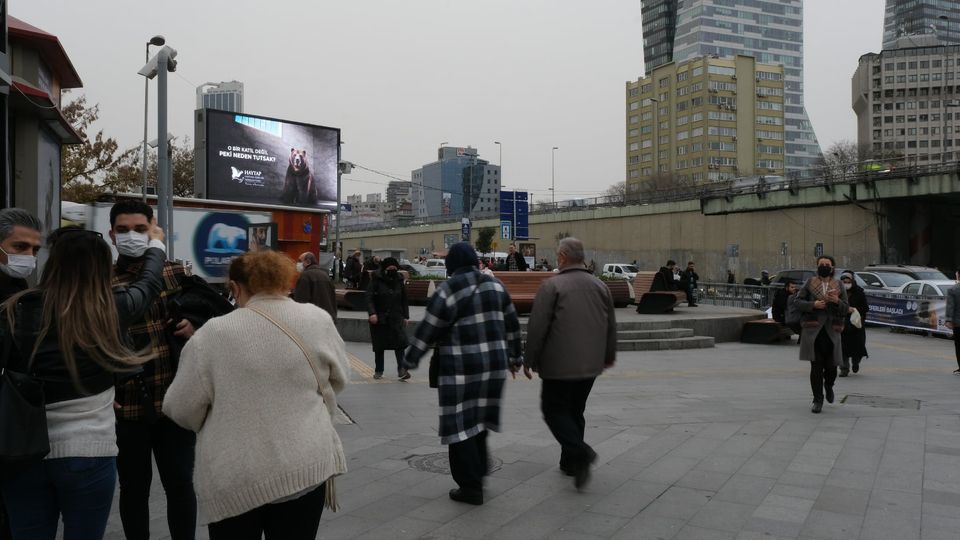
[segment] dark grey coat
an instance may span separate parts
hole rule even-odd
[[[846,292],[839,280],[832,278],[827,282],[828,290],[838,290],[840,299],[838,304],[828,303],[826,309],[814,309],[815,300],[826,298],[822,292],[823,282],[816,276],[809,279],[800,290],[795,301],[800,311],[804,313],[801,334],[799,360],[814,361],[815,357],[815,349],[814,344],[821,329],[825,329],[833,344],[833,357],[834,365],[841,366],[843,357],[841,333],[843,329],[846,316],[849,307]]]

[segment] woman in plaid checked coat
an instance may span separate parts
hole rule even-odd
[[[406,367],[415,369],[421,358],[435,347],[439,347],[438,368],[438,384],[440,413],[439,432],[442,444],[449,445],[450,472],[460,488],[451,490],[450,499],[478,505],[483,503],[483,478],[487,473],[486,430],[499,431],[500,401],[508,370],[514,373],[522,366],[520,326],[516,311],[506,290],[497,279],[479,273],[478,258],[471,244],[464,242],[451,247],[446,258],[446,266],[450,278],[439,286],[430,301],[423,321],[418,325],[405,358]]]

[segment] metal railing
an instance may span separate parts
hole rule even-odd
[[[765,310],[771,306],[776,292],[784,287],[778,283],[767,286],[761,286],[734,284],[700,282],[697,288],[697,303],[729,307]]]

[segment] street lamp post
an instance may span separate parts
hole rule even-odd
[[[142,159],[142,200],[146,203],[147,187],[147,157],[148,119],[148,103],[149,79],[145,77],[144,100],[144,120],[143,133],[142,150],[143,154]],[[156,35],[146,42],[146,49],[145,62],[150,62],[149,51],[151,45],[158,46],[162,46],[166,43],[164,37],[160,35]]]
[[[941,165],[946,162],[947,134],[947,115],[950,108],[956,108],[960,107],[960,102],[953,100],[943,100],[942,124],[941,128],[942,132]]]
[[[551,166],[551,182],[552,202],[555,208],[556,199],[555,201],[555,153],[558,148],[557,146],[552,147]]]

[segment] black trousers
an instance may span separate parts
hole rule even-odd
[[[591,378],[579,380],[564,380],[542,379],[541,408],[546,424],[561,446],[560,467],[573,473],[589,465],[597,455],[584,440],[585,428],[584,410],[595,379]]]
[[[237,516],[209,524],[208,528],[210,540],[260,540],[265,534],[266,540],[315,540],[317,534],[325,500],[325,484],[321,484],[318,488],[296,499],[281,503],[264,505]]]
[[[463,492],[475,493],[482,493],[483,479],[488,474],[488,455],[486,439],[488,434],[485,430],[476,435],[462,442],[450,444],[448,449],[451,475]]]
[[[811,388],[814,396],[814,401],[823,403],[824,397],[824,388],[833,388],[837,375],[837,368],[834,363],[834,359],[833,355],[834,347],[833,342],[827,333],[822,327],[816,338],[814,345],[814,360],[811,364],[810,379]]]
[[[688,302],[688,306],[696,305],[695,290],[693,287],[687,287],[685,290],[687,302]]]
[[[958,368],[960,368],[960,327],[954,326],[953,338],[955,346],[955,354],[958,365]]]
[[[117,420],[117,440],[119,451],[117,462],[120,488],[119,507],[122,525],[127,540],[150,540],[149,498],[151,489],[153,468],[151,456],[155,461],[166,496],[167,508],[167,521],[172,540],[194,540],[197,518],[197,504],[192,482],[196,434],[180,427],[164,416],[156,422]]]
[[[375,372],[379,373],[383,373],[385,360],[385,350],[375,350]],[[402,362],[404,351],[401,349],[394,350],[397,364],[398,375],[402,373]]]

